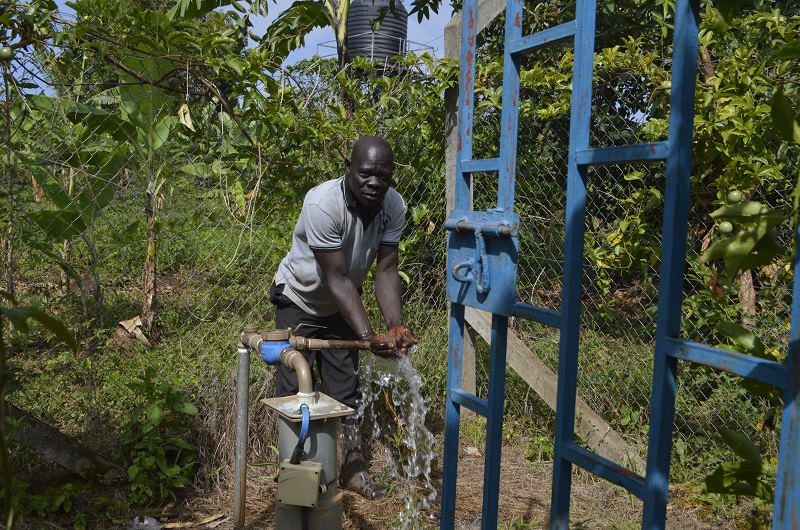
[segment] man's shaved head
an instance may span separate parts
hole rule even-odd
[[[373,136],[365,136],[356,141],[352,150],[351,159],[346,162],[347,183],[351,191],[362,205],[372,208],[378,206],[391,186],[394,166],[394,160],[392,148],[384,138]]]
[[[391,146],[384,138],[377,136],[363,136],[353,144],[351,156],[351,161],[358,156],[363,156],[370,151],[375,150],[389,154],[393,166],[393,152]]]

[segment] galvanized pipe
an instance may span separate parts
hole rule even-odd
[[[243,333],[240,338],[240,345],[250,349],[251,350],[256,352],[260,351],[260,346],[263,341],[262,336],[257,332],[256,328],[254,332],[249,330],[256,327],[253,325],[247,325]]]
[[[240,345],[238,350],[237,387],[235,455],[234,514],[234,528],[244,528],[245,522],[247,449],[248,437],[248,417],[249,383],[250,351]]]
[[[349,349],[370,350],[370,345],[369,341],[359,340],[332,340],[308,338],[300,336],[290,336],[289,341],[295,349],[300,351],[309,350],[336,349]]]
[[[294,348],[299,351],[330,349],[349,349],[370,350],[370,345],[369,341],[361,340],[345,340],[331,339],[333,340],[310,338],[293,335],[287,332],[288,337],[280,340],[286,340]],[[266,338],[260,333],[248,330],[243,333],[240,338],[240,343],[245,347],[258,352],[262,343],[274,339]]]

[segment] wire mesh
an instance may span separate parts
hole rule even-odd
[[[246,322],[271,326],[272,310],[266,295],[277,265],[288,249],[303,195],[312,186],[343,173],[342,155],[360,134],[384,134],[395,147],[397,188],[409,206],[401,254],[406,318],[422,342],[415,363],[425,378],[432,400],[442,400],[446,374],[444,136],[443,81],[431,75],[430,67],[414,63],[385,77],[343,78],[333,60],[313,60],[277,72],[273,81],[284,98],[272,98],[267,120],[245,122],[225,105],[226,86],[200,82],[207,65],[188,65],[176,57],[129,50],[124,67],[164,81],[154,86],[97,53],[50,42],[21,50],[5,72],[2,113],[4,284],[21,302],[44,308],[68,324],[84,342],[80,355],[65,354],[44,331],[12,339],[11,357],[20,366],[23,389],[12,396],[13,402],[95,447],[109,447],[130,404],[140,399],[128,385],[149,365],[205,406],[201,442],[207,445],[211,465],[232,458],[233,379],[236,337]],[[583,352],[579,372],[581,397],[620,433],[644,453],[657,295],[663,196],[663,166],[618,165],[590,172],[583,301]],[[702,78],[698,91],[698,168],[694,178],[683,328],[686,338],[712,343],[724,340],[713,328],[720,321],[741,322],[757,332],[770,351],[786,351],[791,251],[777,257],[775,263],[726,285],[698,257],[721,235],[709,215],[735,189],[780,211],[793,208],[789,194],[799,170],[796,147],[765,142],[763,172],[734,183],[727,158],[705,161],[702,152],[714,137],[720,103],[707,102],[720,87]],[[516,212],[521,216],[518,300],[560,309],[572,53],[569,46],[556,46],[525,58],[522,69]],[[651,13],[649,6],[598,28],[591,145],[595,147],[664,140],[669,101],[669,14]],[[707,468],[720,460],[719,425],[761,434],[761,442],[774,454],[776,441],[766,403],[750,396],[733,377],[686,365],[679,378],[673,474],[680,480],[696,479],[698,466]],[[501,19],[481,34],[476,76],[475,159],[498,155],[503,32]],[[256,401],[270,393],[271,371],[254,363],[251,392],[254,460],[269,460],[270,421]],[[552,432],[553,417],[523,383],[510,377],[507,413],[536,422],[543,432]],[[553,329],[513,319],[512,330],[555,372],[558,367],[558,335]],[[574,3],[543,2],[526,6],[526,33],[574,18]],[[476,210],[496,207],[496,175],[475,174],[473,190]],[[156,347],[150,352],[119,324],[139,316],[142,332]],[[362,120],[350,122],[342,114],[342,83],[348,86]],[[723,45],[710,64],[724,71],[735,58]],[[780,244],[790,248],[792,230],[789,222],[777,229]],[[478,393],[484,395],[489,376],[479,364]],[[654,36],[633,23],[637,16],[659,29]],[[370,314],[378,325],[381,316],[367,285]],[[762,105],[770,95],[768,91],[756,95]]]
[[[220,87],[203,83],[205,71],[174,56],[126,50],[123,67],[88,49],[45,43],[31,50],[21,50],[5,74],[2,121],[8,134],[3,145],[4,179],[4,288],[15,294],[20,304],[37,306],[65,322],[83,342],[79,355],[66,354],[43,330],[14,338],[11,357],[23,371],[22,389],[11,397],[16,404],[92,446],[114,452],[127,412],[142,399],[129,385],[149,367],[201,406],[202,423],[197,441],[204,446],[207,472],[233,457],[233,417],[237,336],[247,322],[271,328],[273,313],[267,292],[278,264],[288,250],[304,194],[312,186],[344,174],[343,155],[361,134],[380,134],[391,140],[396,154],[395,186],[409,205],[400,269],[405,283],[405,318],[421,340],[417,362],[422,372],[435,375],[446,354],[444,283],[440,274],[444,261],[444,137],[443,80],[432,77],[430,57],[411,58],[383,76],[370,75],[365,65],[343,81],[335,60],[312,60],[276,72],[274,82],[286,101],[274,100],[281,123],[246,122]],[[251,378],[251,463],[273,458],[269,444],[275,423],[257,401],[272,392],[271,369],[253,362]],[[355,102],[360,121],[335,115],[342,106],[342,81]],[[366,296],[377,328],[384,327],[374,299]],[[329,121],[343,126],[324,128]]]

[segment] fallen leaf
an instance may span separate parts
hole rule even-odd
[[[188,104],[184,103],[178,110],[178,115],[180,123],[187,127],[187,128],[193,132],[196,132],[192,122],[189,109]]]

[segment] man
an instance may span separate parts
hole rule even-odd
[[[367,135],[354,144],[350,160],[345,160],[346,175],[319,185],[307,193],[293,236],[292,248],[280,264],[270,291],[270,299],[277,307],[275,322],[277,329],[297,328],[297,334],[313,338],[368,340],[372,352],[382,357],[391,358],[401,355],[418,340],[403,322],[401,308],[401,282],[398,272],[398,247],[404,223],[405,204],[398,192],[391,187],[394,162],[392,149],[385,139]],[[310,367],[315,361],[327,395],[357,410],[361,398],[358,376],[359,351],[355,350],[324,350],[319,352],[303,352]],[[376,498],[385,494],[388,489],[375,486],[368,475],[362,453],[359,421],[351,417],[340,423],[341,485],[368,498]],[[388,331],[379,335],[373,330],[360,296],[362,284],[376,259],[375,294]],[[294,395],[298,390],[296,373],[279,365],[276,377],[276,396]]]

